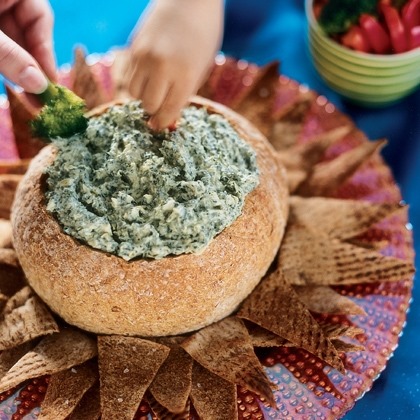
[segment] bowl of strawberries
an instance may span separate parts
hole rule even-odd
[[[308,39],[309,49],[315,68],[322,78],[330,87],[349,100],[358,104],[372,107],[389,105],[403,98],[419,87],[420,83],[420,0],[306,0],[306,12],[308,23]]]

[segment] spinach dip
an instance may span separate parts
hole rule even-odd
[[[128,261],[137,257],[158,259],[166,256],[197,252],[205,248],[210,241],[240,215],[246,195],[258,185],[258,171],[255,152],[247,145],[224,117],[218,114],[208,113],[206,109],[192,106],[185,108],[175,131],[152,132],[147,126],[145,113],[139,101],[132,101],[123,105],[114,105],[105,114],[90,119],[86,132],[66,139],[58,138],[54,140],[58,153],[54,163],[46,169],[47,176],[47,210],[54,215],[66,233],[93,247],[119,256]]]

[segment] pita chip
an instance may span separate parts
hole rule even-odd
[[[289,107],[282,109],[282,113],[276,118],[278,118],[273,127],[272,132],[269,137],[270,142],[276,150],[282,150],[287,149],[297,144],[298,139],[302,132],[308,112],[311,107],[315,97],[313,93],[309,91],[299,96]]]
[[[66,420],[99,420],[101,413],[100,403],[99,380],[84,394],[81,400],[74,410],[69,416]]]
[[[54,333],[59,331],[59,328],[46,305],[36,296],[32,296],[22,304],[10,311],[6,311],[4,318],[0,323],[0,351],[12,348],[20,345],[35,338]]]
[[[13,365],[21,359],[24,355],[35,347],[36,343],[32,342],[27,342],[23,344],[12,349],[6,350],[0,352],[0,379],[3,378]]]
[[[273,109],[278,85],[279,73],[279,62],[273,62],[260,69],[250,88],[246,93],[246,96],[242,97],[239,103],[233,106],[234,110],[242,115],[250,121],[267,137],[271,132],[274,120],[273,117]]]
[[[150,392],[146,392],[146,399],[154,415],[156,416],[157,420],[190,420],[190,401],[188,400],[183,409],[183,410],[177,413],[174,413],[170,411],[156,400]]]
[[[204,328],[191,336],[182,343],[182,347],[190,354],[192,358],[213,373],[232,383],[240,385],[246,388],[262,397],[275,407],[274,397],[273,397],[271,385],[254,351],[252,342],[247,330],[242,321],[235,317],[230,317]]]
[[[319,197],[303,198],[296,196],[290,198],[290,215],[291,221],[320,231],[329,236],[341,240],[347,240],[360,235],[367,231],[372,225],[388,217],[398,211],[405,207],[398,204],[383,203],[377,204],[356,200],[340,199]]]
[[[98,378],[98,374],[94,364],[90,362],[85,363],[58,373],[51,375],[45,397],[41,405],[41,411],[38,416],[38,420],[66,420],[74,410],[82,399],[85,393],[94,385]]]
[[[170,352],[167,358],[163,363],[150,386],[149,390],[156,402],[167,409],[170,413],[182,413],[185,409],[191,389],[192,368],[193,360],[183,348],[176,344],[174,345],[168,345],[170,348]]]
[[[352,300],[351,299],[341,295],[328,286],[294,286],[294,289],[300,299],[311,312],[330,314],[353,315],[366,315],[365,311]]]
[[[297,347],[302,348],[315,355],[340,371],[345,372],[341,360],[333,345],[323,331],[321,327],[313,317],[287,281],[281,270],[277,269],[262,281],[243,303],[239,311],[238,316],[254,323],[293,343]]]
[[[414,268],[411,263],[397,258],[385,256],[375,251],[358,247],[352,244],[346,243],[301,226],[289,224],[279,254],[279,265],[288,281],[294,285],[338,285],[403,280],[411,277],[414,273]]]
[[[31,131],[30,122],[35,118],[39,111],[35,108],[25,99],[24,94],[17,93],[14,89],[7,85],[6,86],[6,90],[10,106],[9,107],[15,141],[19,156],[22,159],[31,159],[45,146],[45,142],[40,139],[33,136]]]
[[[65,329],[60,332],[47,336],[31,351],[25,354],[7,373],[0,381],[0,392],[3,392],[16,386],[29,379],[35,378],[40,376],[49,375],[65,370],[78,365],[96,356],[97,352],[97,347],[95,341],[87,335],[77,330],[69,329]]]
[[[117,336],[98,336],[98,343],[100,384],[102,420],[124,419],[129,420],[133,418],[144,395],[159,369],[168,356],[170,349],[163,345],[140,338]]]
[[[198,363],[194,363],[192,377],[191,401],[201,420],[230,419],[234,419],[238,418],[237,396],[237,389],[236,385],[207,370]]]
[[[107,102],[106,96],[101,84],[97,80],[92,71],[92,68],[86,63],[85,54],[82,48],[79,47],[75,49],[75,59],[72,71],[73,81],[72,89],[77,95],[85,100],[87,109],[91,109],[106,102]]]
[[[1,193],[0,198],[0,218],[5,219],[10,219],[10,214],[11,208],[14,198],[17,186],[22,178],[22,175],[10,174],[0,174],[0,189]]]
[[[263,328],[256,324],[248,323],[247,328],[254,347],[277,347],[286,346],[290,345],[290,342],[283,338]]]
[[[358,170],[361,165],[377,152],[386,144],[386,140],[380,140],[376,141],[367,141],[347,152],[340,155],[334,159],[328,162],[315,165],[309,178],[298,187],[297,194],[303,196],[329,196],[340,186]]]

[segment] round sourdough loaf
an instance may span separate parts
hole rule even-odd
[[[246,197],[242,213],[233,223],[213,239],[203,252],[158,259],[139,259],[128,262],[121,258],[92,248],[64,233],[57,221],[46,210],[44,169],[53,162],[57,150],[51,145],[44,148],[32,162],[18,189],[12,211],[14,245],[28,282],[45,303],[68,323],[95,333],[143,336],[160,336],[181,334],[204,327],[231,314],[256,286],[269,268],[278,250],[285,229],[288,210],[288,193],[284,170],[279,166],[273,149],[264,136],[245,119],[222,105],[195,96],[192,101],[193,105],[206,107],[209,112],[222,114],[256,152],[261,184]],[[104,106],[90,114],[95,115],[106,110]]]

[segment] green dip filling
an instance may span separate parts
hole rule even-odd
[[[146,124],[144,111],[137,100],[126,104],[113,106],[103,115],[90,119],[86,132],[67,139],[54,139],[58,154],[53,164],[47,168],[47,208],[56,218],[66,233],[98,249],[120,256],[127,261],[137,257],[158,259],[166,256],[197,252],[205,248],[214,237],[233,222],[241,213],[246,195],[259,185],[255,151],[247,145],[224,117],[217,114],[209,114],[206,109],[192,106],[185,109],[175,131],[156,133],[151,131]]]

